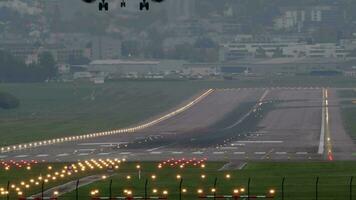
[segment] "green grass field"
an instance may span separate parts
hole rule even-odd
[[[353,139],[356,139],[356,106],[351,106],[353,107],[348,106],[346,107],[342,107],[341,111],[344,125],[346,129],[346,130],[350,135]]]
[[[228,81],[123,81],[111,82],[100,85],[96,85],[88,83],[42,83],[32,84],[28,83],[24,84],[0,84],[0,91],[5,91],[14,95],[20,99],[21,103],[19,108],[11,110],[0,110],[0,146],[53,138],[63,136],[84,134],[90,132],[126,127],[142,121],[165,111],[177,105],[203,89],[212,88],[255,87],[284,86],[308,86],[351,87],[356,85],[356,80],[342,77],[320,77],[302,76],[280,77],[242,77],[238,80]]]
[[[208,195],[212,194],[211,190],[214,186],[215,177],[217,180],[216,189],[218,195],[231,195],[234,189],[239,189],[243,188],[247,190],[248,179],[251,178],[250,193],[254,195],[265,195],[271,188],[276,191],[275,199],[281,199],[281,186],[282,178],[285,177],[285,199],[315,199],[315,189],[316,177],[319,177],[318,195],[320,200],[336,200],[349,199],[349,182],[351,176],[356,176],[355,166],[356,162],[286,162],[264,163],[254,162],[248,163],[244,169],[223,171],[218,170],[225,164],[221,162],[207,162],[205,168],[199,166],[188,166],[184,168],[179,168],[179,166],[158,168],[158,163],[148,162],[139,163],[135,162],[122,163],[119,169],[114,171],[114,175],[110,178],[113,182],[112,189],[112,196],[123,196],[125,189],[132,191],[135,196],[144,196],[144,190],[145,180],[148,179],[148,196],[161,196],[164,190],[168,191],[168,199],[178,199],[179,191],[179,180],[177,177],[178,173],[183,180],[182,188],[188,190],[183,195],[183,199],[190,200],[197,199],[198,196],[197,191],[201,189]],[[6,187],[8,178],[13,183],[18,184],[20,181],[35,178],[39,175],[45,176],[48,173],[52,173],[57,170],[62,169],[64,163],[56,164],[42,164],[34,166],[30,172],[25,169],[21,170],[0,171],[0,187]],[[107,179],[84,186],[79,189],[79,199],[89,199],[91,190],[99,190],[99,196],[109,196],[109,186],[110,180]],[[46,189],[84,176],[83,172],[69,178],[52,183],[46,184]],[[40,186],[33,186],[29,189],[23,191],[28,195],[40,192]],[[75,192],[70,192],[59,197],[59,199],[70,200],[75,199]],[[106,173],[105,170],[89,172],[84,174],[88,176],[92,174],[101,174]],[[137,167],[138,163],[141,167],[141,179],[139,180]],[[356,198],[356,182],[353,186],[353,198]],[[13,190],[9,199],[16,199],[16,195]],[[47,169],[48,165],[54,166],[52,170]],[[158,193],[154,194],[152,189],[157,189]],[[156,175],[156,179],[151,179],[152,175]],[[231,178],[225,178],[228,173]],[[205,179],[200,177],[205,174]],[[6,199],[3,195],[0,199]],[[132,179],[127,179],[128,175]]]
[[[217,183],[216,187],[218,195],[227,195],[232,194],[235,188],[247,188],[248,179],[251,178],[250,194],[261,195],[265,194],[271,189],[276,189],[276,199],[281,199],[281,182],[283,177],[285,177],[285,199],[314,199],[315,195],[315,187],[316,177],[319,177],[319,199],[335,200],[348,199],[349,191],[349,185],[350,176],[356,175],[355,166],[356,162],[336,162],[334,163],[249,163],[243,170],[223,171],[218,171],[223,165],[223,163],[208,163],[204,169],[190,167],[182,169],[174,168],[158,169],[156,163],[141,163],[142,169],[141,180],[138,179],[138,173],[135,167],[136,163],[128,163],[120,169],[113,178],[112,192],[113,196],[124,196],[123,191],[127,189],[132,191],[134,195],[140,196],[144,196],[144,191],[145,179],[148,178],[148,193],[152,196],[158,196],[153,193],[153,189],[157,189],[160,195],[165,190],[169,191],[168,199],[178,199],[179,191],[179,180],[175,177],[178,173],[183,179],[182,187],[188,191],[183,195],[183,199],[192,200],[198,198],[197,190],[202,189],[207,194],[212,194],[211,189],[214,185],[215,178],[217,178]],[[99,196],[109,196],[109,184],[110,180],[104,180],[84,187],[80,189],[80,195],[81,199],[85,199],[90,195],[90,191],[97,189],[99,190]],[[61,199],[73,199],[74,193],[62,195]],[[157,177],[155,181],[150,178],[153,174]],[[230,174],[231,178],[227,179],[225,174]],[[353,197],[356,198],[356,189],[355,187]],[[205,179],[200,178],[202,174],[206,175]],[[131,176],[130,180],[125,179],[127,175]]]
[[[69,176],[67,175],[61,179],[59,175],[57,180],[53,180],[51,179],[56,172],[61,173],[61,172],[67,164],[65,163],[40,163],[31,165],[31,169],[27,169],[26,167],[18,168],[13,166],[8,171],[3,167],[0,168],[0,190],[7,190],[7,184],[9,183],[10,188],[9,189],[11,199],[15,199],[18,197],[16,187],[20,188],[23,193],[28,196],[34,194],[41,192],[41,185],[45,178],[46,179],[50,180],[43,185],[45,190],[53,187],[59,185],[63,184],[71,180],[75,180],[85,176],[96,174],[105,173],[105,171],[97,169],[92,170],[88,170],[85,172],[73,173]],[[41,175],[44,179],[40,180],[37,178]],[[24,186],[27,184],[31,185],[28,189]],[[49,174],[53,175],[50,178],[46,177]],[[39,185],[35,185],[35,182],[40,182]],[[0,199],[6,196],[5,195],[1,196],[0,194]],[[21,181],[25,183],[25,185],[21,185]],[[15,185],[15,188],[12,188],[11,185]],[[29,182],[33,178],[34,182]],[[51,169],[48,168],[51,167]]]
[[[0,85],[0,90],[9,92],[17,96],[21,102],[21,107],[11,110],[0,110],[0,145],[5,145],[70,135],[74,135],[103,130],[126,127],[142,121],[167,110],[177,105],[181,102],[198,92],[197,88],[184,88],[178,83],[174,83],[169,86],[159,83],[143,83],[121,82],[101,85],[81,84],[18,84]]]
[[[349,100],[342,100],[341,103],[341,112],[343,120],[344,126],[349,135],[354,139],[356,139],[356,122],[355,124],[356,118],[356,105],[351,102],[353,101]],[[341,90],[339,91],[338,92],[338,96],[341,98],[356,98],[356,91],[354,90]]]

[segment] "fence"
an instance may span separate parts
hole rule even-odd
[[[125,191],[123,195],[119,196],[112,195],[114,190],[117,195],[117,188],[113,188],[113,180],[110,180],[109,185],[101,188],[107,191],[107,195],[100,196],[98,192],[93,191],[89,194],[87,193],[83,195],[82,190],[79,186],[80,180],[77,180],[75,188],[72,188],[73,191],[65,192],[62,193],[57,191],[55,193],[49,194],[44,187],[44,181],[42,184],[41,190],[39,194],[35,196],[31,196],[27,197],[22,195],[15,195],[10,192],[10,181],[7,185],[7,192],[2,191],[0,199],[13,200],[72,200],[106,200],[123,199],[127,200],[136,199],[172,199],[177,200],[210,199],[214,200],[221,199],[241,200],[244,199],[248,200],[253,199],[275,199],[284,200],[307,199],[315,200],[334,199],[336,197],[328,197],[327,195],[321,196],[321,190],[329,190],[331,188],[342,188],[341,195],[336,199],[344,200],[356,200],[356,196],[353,190],[353,178],[352,176],[348,178],[348,182],[343,185],[338,185],[331,183],[320,185],[320,177],[315,177],[313,185],[307,185],[310,190],[307,196],[302,196],[294,195],[299,192],[294,190],[296,185],[290,184],[286,184],[286,180],[285,176],[281,179],[279,187],[269,191],[264,194],[256,194],[252,193],[253,189],[251,186],[251,178],[248,179],[246,188],[237,188],[230,192],[226,192],[226,188],[224,188],[224,183],[218,184],[218,178],[215,178],[213,184],[208,186],[211,190],[207,192],[200,190],[191,193],[192,188],[189,188],[190,192],[188,194],[187,189],[183,188],[184,181],[182,177],[176,187],[177,188],[169,188],[172,194],[168,194],[168,191],[163,191],[163,193],[159,195],[148,191],[148,179],[145,179],[144,186],[135,196],[132,191]]]

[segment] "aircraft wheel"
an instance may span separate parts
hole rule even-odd
[[[109,7],[109,4],[106,2],[104,5],[105,10],[108,11]]]
[[[99,6],[99,11],[102,11],[103,7],[103,5],[100,1]]]

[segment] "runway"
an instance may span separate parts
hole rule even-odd
[[[207,158],[211,160],[327,160],[327,154],[318,152],[320,148],[320,139],[323,125],[323,121],[325,97],[323,88],[315,87],[311,88],[249,88],[217,89],[187,109],[173,116],[148,127],[135,131],[73,141],[1,153],[0,160],[40,160],[61,162],[83,160],[91,158],[127,158],[131,160],[160,160],[175,157],[179,158],[185,157]],[[333,154],[335,159],[355,159],[352,155],[355,150],[352,141],[345,145],[347,139],[345,131],[340,134],[340,116],[338,109],[330,107],[328,111],[330,123],[330,136],[333,147]],[[329,89],[329,101],[337,104],[335,90]],[[242,112],[231,116],[236,117],[225,122],[220,122],[235,110]],[[327,145],[327,140],[323,144]]]

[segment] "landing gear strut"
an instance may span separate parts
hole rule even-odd
[[[122,1],[120,5],[121,9],[123,7],[126,7],[126,2],[127,1],[123,0]]]
[[[108,11],[109,6],[108,2],[105,1],[107,0],[101,0],[101,2],[99,2],[99,11],[103,11],[101,10],[105,9],[103,10]]]
[[[145,8],[147,10],[149,10],[149,2],[146,1],[148,0],[142,0],[142,3],[141,1],[139,6],[140,10],[143,10]]]

